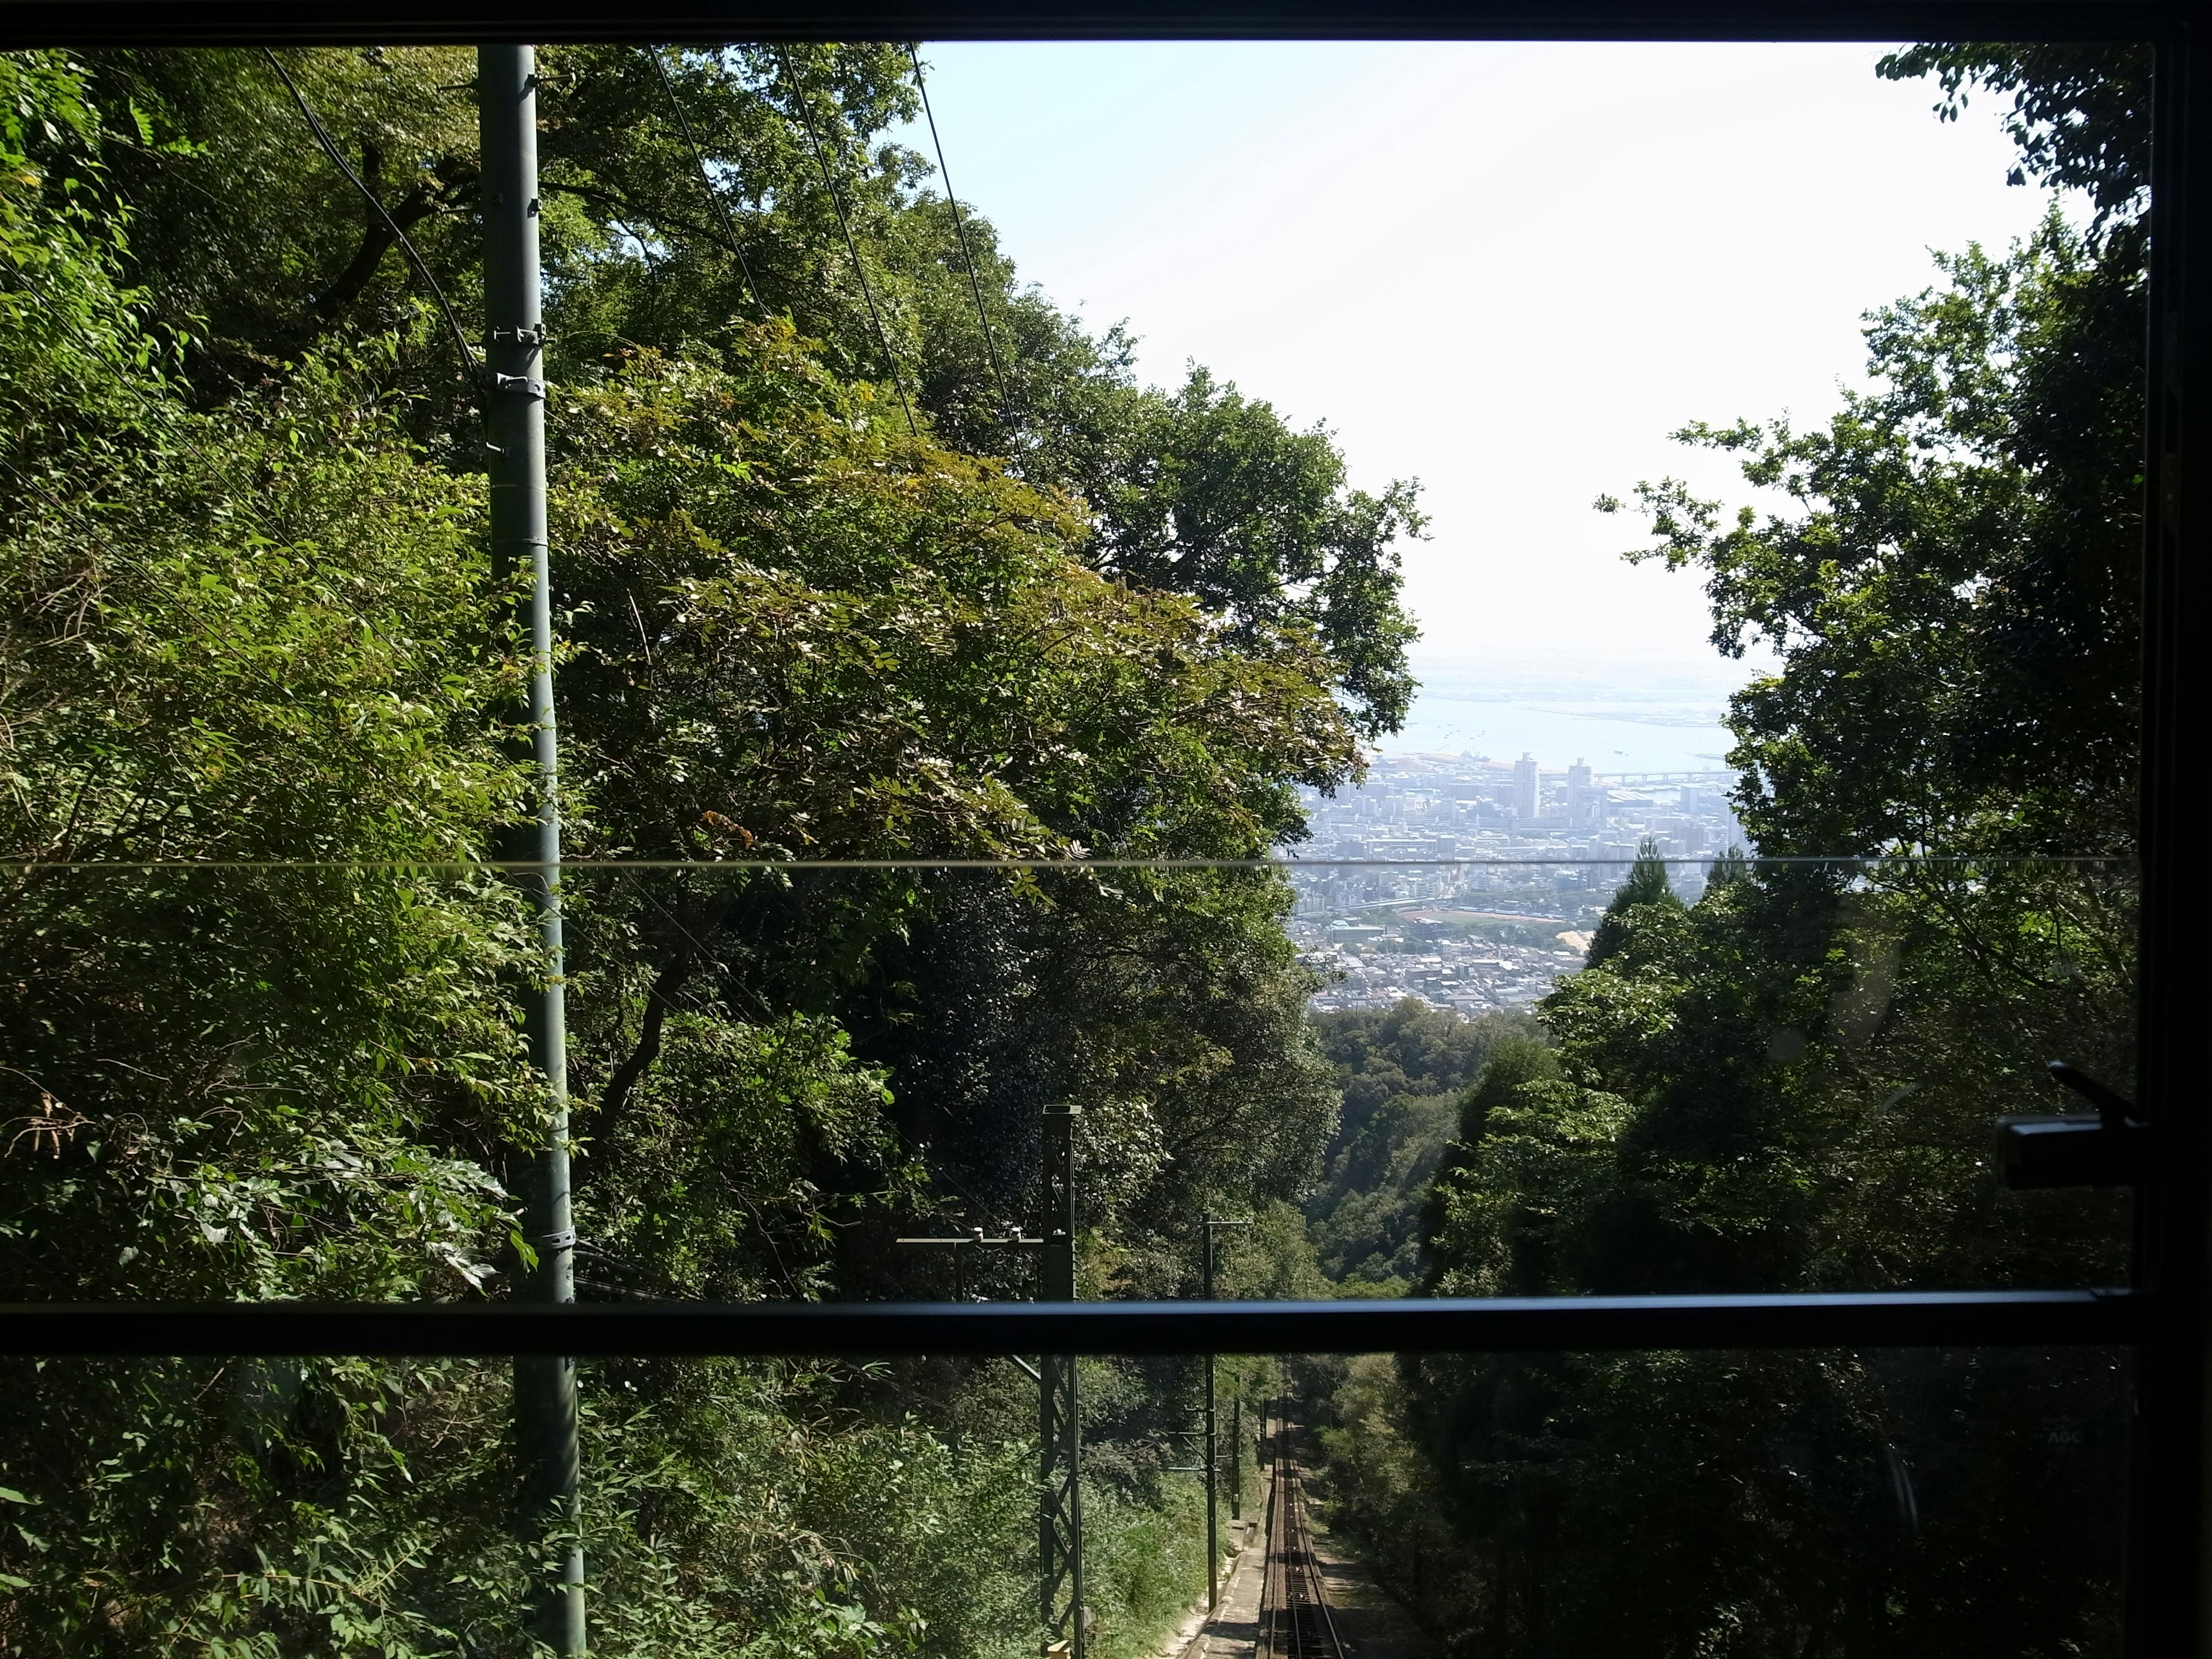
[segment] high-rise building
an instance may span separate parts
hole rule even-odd
[[[1513,810],[1516,817],[1525,823],[1540,816],[1540,792],[1538,764],[1531,754],[1525,751],[1514,766],[1513,784]]]
[[[1592,769],[1586,761],[1578,757],[1567,772],[1566,804],[1568,827],[1573,830],[1595,827],[1597,815],[1597,799]]]

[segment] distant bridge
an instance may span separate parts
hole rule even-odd
[[[1605,785],[1644,785],[1735,783],[1739,775],[1730,770],[1710,770],[1706,771],[1656,771],[1593,775],[1593,783]]]

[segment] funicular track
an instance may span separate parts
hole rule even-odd
[[[1306,1519],[1301,1465],[1294,1451],[1292,1437],[1287,1425],[1279,1437],[1267,1507],[1268,1540],[1261,1601],[1258,1659],[1349,1659],[1349,1650],[1338,1634],[1327,1597],[1323,1576],[1312,1550]]]

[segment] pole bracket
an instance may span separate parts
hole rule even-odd
[[[2153,1140],[2152,1126],[2135,1116],[2135,1103],[2065,1061],[2051,1061],[2046,1068],[2051,1079],[2098,1107],[2095,1113],[2007,1115],[1997,1120],[1996,1161],[2004,1186],[2017,1190],[2140,1185],[2148,1171]]]

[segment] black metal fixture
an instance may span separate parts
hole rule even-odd
[[[2149,1125],[2136,1116],[2134,1103],[2068,1062],[2053,1060],[2046,1067],[2051,1079],[2094,1104],[2095,1113],[2010,1115],[1997,1120],[1998,1170],[2005,1187],[2018,1189],[2137,1185],[2147,1173],[2154,1134]]]

